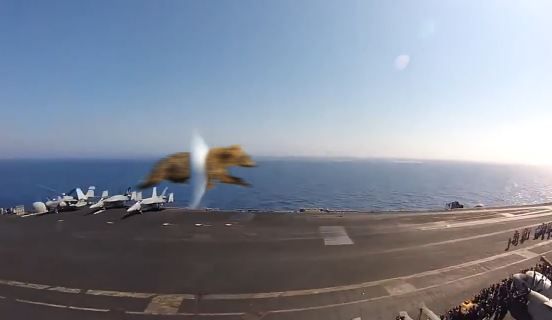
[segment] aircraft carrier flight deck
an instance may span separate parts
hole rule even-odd
[[[552,240],[529,240],[505,250],[514,231],[552,221],[552,205],[474,209],[419,213],[266,213],[193,211],[182,209],[167,209],[160,212],[149,212],[122,219],[125,209],[115,209],[89,215],[89,209],[35,217],[0,216],[0,312],[7,319],[221,319],[227,320],[320,319],[358,320],[379,319],[394,319],[398,312],[407,310],[412,316],[423,302],[435,312],[443,312],[475,294],[479,289],[535,264],[540,256],[552,253]]]

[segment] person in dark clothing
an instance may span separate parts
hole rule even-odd
[[[515,246],[517,246],[519,241],[520,235],[519,231],[517,229],[514,233],[512,243]]]
[[[525,242],[527,235],[527,230],[528,229],[524,228],[521,235],[520,243],[523,244]]]
[[[492,284],[490,287],[481,289],[479,293],[474,296],[473,299],[464,301],[461,305],[454,307],[439,317],[440,319],[449,320],[503,320],[513,307],[526,306],[528,299],[530,289],[526,287],[524,288],[518,288],[514,286],[513,275],[511,275],[498,283]],[[540,263],[529,270],[536,271],[548,278],[552,278],[552,267],[546,263],[545,259],[542,259],[544,263]],[[523,238],[527,237],[528,232],[524,230]],[[530,271],[527,269],[519,271],[523,273]],[[548,229],[543,229],[543,233]]]
[[[507,249],[506,247],[505,251],[508,251],[512,242],[512,240],[510,237],[508,240]]]

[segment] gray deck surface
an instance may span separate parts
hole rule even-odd
[[[552,208],[546,205],[417,214],[303,213],[257,213],[188,211],[183,209],[167,209],[161,212],[149,212],[122,220],[123,210],[115,209],[90,216],[86,210],[35,217],[0,216],[0,313],[3,319],[252,319],[393,319],[402,309],[413,315],[420,304],[424,303],[437,312],[442,312],[477,293],[482,288],[536,263],[539,255],[552,252],[552,240],[531,240],[506,252],[506,244],[514,229],[552,221]]]

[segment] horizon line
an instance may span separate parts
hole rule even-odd
[[[515,162],[504,162],[485,160],[461,159],[429,158],[388,157],[368,156],[333,156],[311,155],[300,155],[296,156],[290,155],[259,155],[251,154],[252,157],[262,159],[285,160],[283,159],[296,160],[302,160],[359,161],[387,161],[408,164],[420,164],[424,162],[446,162],[467,163],[497,165],[513,165],[537,167],[552,167],[552,164],[542,164]],[[142,156],[116,156],[94,157],[12,157],[0,158],[0,161],[130,161],[153,160],[158,160],[166,156],[140,155]]]

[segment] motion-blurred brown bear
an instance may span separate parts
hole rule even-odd
[[[228,171],[228,167],[234,166],[249,167],[255,167],[255,162],[245,152],[239,145],[233,145],[229,147],[223,147],[213,148],[209,150],[206,160],[207,188],[211,189],[216,181],[223,183],[249,186],[249,183],[238,177],[231,176]],[[166,180],[177,183],[186,183],[191,176],[190,161],[190,152],[181,152],[170,155],[161,160],[156,164],[145,182],[140,184],[138,188],[146,188],[157,184],[164,180]]]

